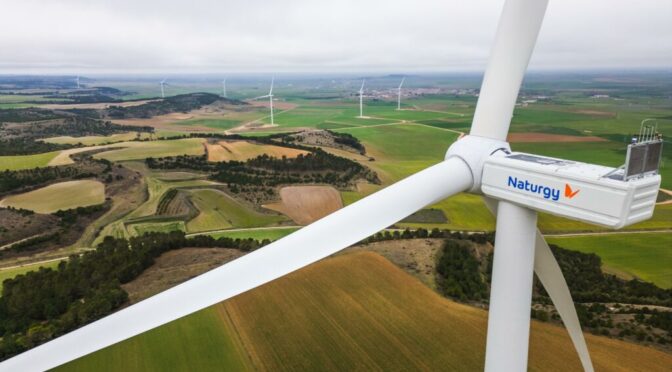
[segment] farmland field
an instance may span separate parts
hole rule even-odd
[[[9,170],[16,170],[29,169],[48,166],[50,162],[59,154],[59,151],[55,151],[46,153],[30,155],[1,156],[0,157],[0,171]]]
[[[208,157],[208,161],[214,162],[235,160],[236,161],[244,161],[265,154],[279,158],[285,157],[290,158],[294,158],[301,154],[306,155],[307,151],[278,146],[257,144],[246,141],[220,141],[213,144],[207,144]]]
[[[85,146],[93,146],[128,141],[138,138],[138,133],[134,132],[128,132],[126,133],[122,133],[105,136],[86,136],[78,137],[66,136],[54,137],[43,139],[44,142],[59,144],[70,144],[75,145],[80,143]],[[140,133],[140,139],[150,138],[147,133]]]
[[[18,275],[24,274],[30,271],[35,271],[42,267],[47,268],[53,268],[57,267],[60,261],[56,260],[51,262],[32,264],[28,264],[16,267],[6,268],[0,268],[0,284],[6,280],[16,277]]]
[[[28,209],[38,213],[51,213],[61,210],[65,210],[80,207],[101,204],[105,201],[105,187],[101,182],[89,180],[81,180],[77,181],[71,181],[54,184],[22,194],[10,196],[0,201],[0,206]]]
[[[199,211],[198,215],[187,223],[186,227],[189,232],[195,232],[217,230],[235,227],[236,228],[261,227],[277,223],[287,219],[282,216],[269,214],[265,214],[255,211],[235,200],[226,194],[218,190],[212,189],[191,190],[190,192],[192,201]]]
[[[598,235],[589,236],[547,237],[549,243],[556,244],[565,248],[586,253],[594,253],[601,257],[605,271],[627,277],[634,277],[651,282],[664,288],[672,288],[672,233],[636,233],[632,234]]]
[[[188,138],[190,139],[167,140],[163,140],[143,142],[128,142],[107,146],[111,146],[125,147],[120,149],[107,151],[97,154],[93,157],[112,161],[122,161],[144,159],[150,157],[160,157],[182,155],[204,155],[203,140],[198,138]]]
[[[239,229],[225,230],[207,234],[214,238],[227,237],[235,239],[245,239],[249,238],[261,241],[265,239],[273,240],[277,240],[286,236],[298,230],[300,227],[268,227],[266,228],[257,228]]]
[[[57,369],[62,371],[107,370],[191,370],[195,368],[237,370],[267,370],[271,371],[364,369],[369,370],[397,370],[401,367],[413,370],[483,370],[487,312],[442,298],[419,281],[376,254],[363,252],[338,256],[313,265],[230,300],[70,363]],[[672,361],[672,356],[654,349],[592,335],[586,336],[596,370],[632,370],[665,371]],[[578,359],[564,328],[532,321],[530,356],[530,371],[580,370]]]

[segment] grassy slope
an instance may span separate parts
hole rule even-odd
[[[191,190],[191,200],[200,211],[199,215],[187,223],[187,228],[189,232],[209,231],[211,230],[224,229],[231,227],[240,227],[240,228],[265,226],[279,222],[287,219],[281,216],[260,213],[246,207],[220,191],[212,189]]]
[[[61,210],[65,210],[83,206],[87,206],[101,204],[105,201],[105,187],[100,181],[86,180],[77,180],[58,183],[25,193],[10,196],[0,201],[0,206],[9,206],[31,210],[40,213],[51,213]]]
[[[46,167],[50,161],[58,155],[61,151],[52,151],[52,152],[30,155],[2,156],[0,156],[0,171],[9,170],[13,170],[30,169],[38,167]]]
[[[328,259],[228,301],[111,347],[62,367],[62,371],[149,370],[265,370],[280,371],[303,370],[483,370],[487,315],[486,311],[455,303],[441,297],[382,257],[372,253],[360,252]],[[586,335],[597,370],[633,370],[664,371],[672,362],[672,356],[655,350],[601,337]],[[564,329],[534,321],[531,334],[530,370],[576,371],[580,369],[578,358]]]
[[[594,253],[601,257],[604,266],[607,271],[628,276],[634,276],[654,283],[664,288],[672,288],[672,238],[672,233],[665,233],[653,234],[643,233],[641,234],[623,234],[603,236],[598,235],[590,236],[560,237],[549,237],[548,242],[570,249],[588,253]]]

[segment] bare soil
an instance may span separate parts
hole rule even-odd
[[[133,281],[123,285],[122,288],[128,292],[131,303],[136,303],[143,299],[156,294],[235,259],[243,255],[241,250],[226,248],[184,248],[165,253],[158,258],[153,265]]]
[[[288,186],[282,188],[279,193],[281,198],[280,202],[264,205],[264,207],[285,214],[298,224],[303,225],[309,224],[343,207],[343,203],[339,193],[336,189],[330,186]]]

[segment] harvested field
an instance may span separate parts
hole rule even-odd
[[[229,300],[60,367],[60,371],[221,370],[293,371],[302,370],[339,371],[345,370],[474,371],[483,369],[487,323],[487,311],[454,302],[442,297],[379,255],[368,252],[359,252],[326,259]],[[588,334],[586,338],[597,371],[667,371],[672,363],[672,356],[652,348]],[[565,329],[554,325],[532,321],[529,369],[533,371],[577,371],[581,368],[575,351]]]
[[[244,161],[265,154],[275,157],[280,158],[284,156],[288,158],[294,158],[301,154],[307,154],[307,151],[271,145],[266,145],[258,144],[246,141],[220,141],[213,144],[206,144],[208,156],[208,161],[214,162],[235,160],[238,161]]]
[[[70,149],[62,151],[47,164],[50,166],[56,166],[63,165],[74,164],[74,162],[70,156],[76,154],[84,152],[97,150],[105,148],[107,146],[101,145],[99,146],[91,146],[87,147]]]
[[[280,212],[286,215],[299,224],[306,225],[311,223],[343,207],[343,203],[341,199],[340,194],[336,189],[330,186],[290,186],[281,188],[280,193],[281,201],[276,203],[268,204],[263,207]]]
[[[242,251],[236,249],[222,248],[184,248],[167,252],[156,259],[154,264],[133,281],[122,286],[128,293],[132,304],[183,282],[243,255]]]
[[[508,142],[526,143],[547,142],[606,142],[607,140],[603,138],[595,136],[578,136],[544,133],[510,133],[507,138]]]
[[[86,180],[80,180],[76,181],[70,181],[53,184],[36,190],[21,194],[10,196],[0,200],[0,207],[10,207],[27,209],[35,212],[48,214],[61,210],[65,210],[85,206],[101,204],[105,201],[105,187],[100,181]]]

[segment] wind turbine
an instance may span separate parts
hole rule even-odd
[[[470,133],[451,145],[444,160],[315,222],[286,237],[213,270],[12,358],[0,364],[2,370],[47,370],[230,298],[276,279],[331,255],[395,223],[422,208],[461,192],[485,195],[487,204],[497,216],[495,247],[487,338],[485,371],[527,371],[533,271],[537,274],[561,316],[585,370],[592,371],[592,365],[571,296],[559,266],[543,237],[536,227],[536,211],[540,210],[616,228],[648,218],[652,215],[660,179],[659,175],[637,178],[632,181],[582,175],[584,170],[591,172],[613,169],[527,154],[511,153],[506,138],[519,89],[541,26],[548,0],[506,0],[491,55],[482,85]],[[513,183],[523,188],[506,188],[506,174],[510,179],[528,177],[536,182],[536,192],[528,191],[528,180]],[[561,198],[559,189],[565,181],[565,174],[569,182],[582,187]],[[540,188],[539,179],[545,179],[546,186]]]
[[[363,113],[363,96],[364,90],[365,80],[363,79],[360,89],[358,92],[359,94],[359,108],[360,113],[358,117],[359,118],[364,118]]]
[[[399,85],[397,91],[398,89],[398,103],[397,110],[401,110],[401,91],[403,84],[405,80],[405,76],[401,81]]]
[[[161,93],[161,97],[164,98],[165,98],[165,92],[164,87],[166,83],[166,79],[163,79],[160,83]]]
[[[223,79],[222,84],[222,97],[227,98],[226,81],[226,79]]]
[[[80,76],[77,76],[76,79],[76,85],[77,89],[80,89]]]
[[[268,95],[261,96],[253,98],[253,100],[255,100],[263,98],[269,98],[270,108],[270,113],[271,125],[274,125],[274,116],[273,103],[273,99],[274,95],[273,94],[274,78],[272,78],[269,93]]]

